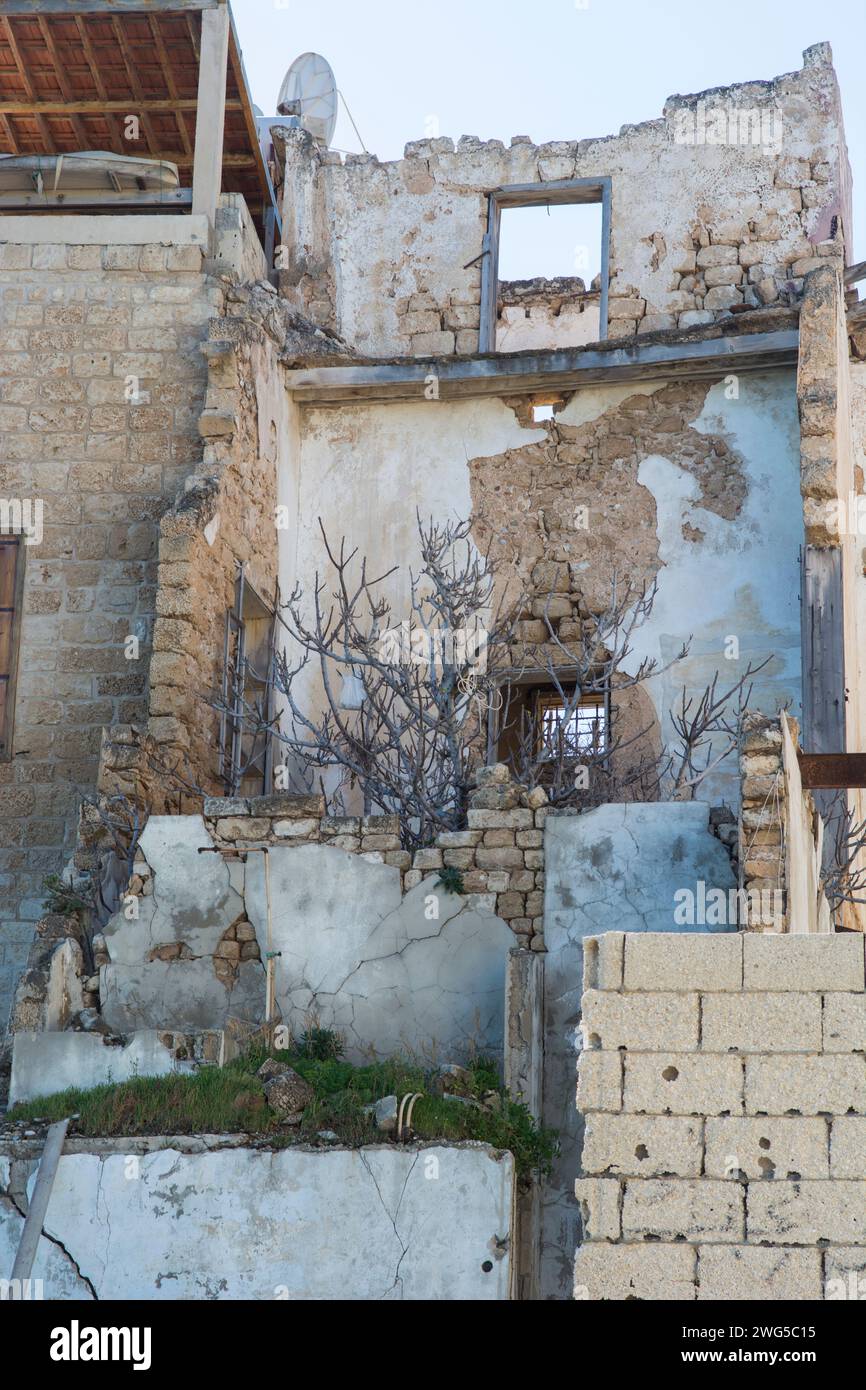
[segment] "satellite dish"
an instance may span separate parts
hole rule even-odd
[[[327,146],[333,137],[337,116],[337,89],[333,71],[325,58],[313,51],[301,55],[290,66],[280,89],[277,105],[279,115],[292,117],[318,141]]]

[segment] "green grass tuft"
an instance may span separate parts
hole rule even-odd
[[[472,1100],[485,1096],[493,1109],[441,1098],[438,1075],[403,1057],[356,1067],[336,1056],[321,1058],[292,1051],[270,1052],[260,1047],[222,1067],[205,1067],[189,1075],[137,1079],[87,1090],[73,1089],[17,1105],[7,1115],[8,1122],[37,1118],[53,1121],[77,1114],[69,1132],[89,1138],[163,1134],[244,1133],[259,1136],[279,1146],[315,1141],[319,1130],[333,1130],[344,1144],[354,1146],[388,1140],[362,1108],[385,1096],[420,1092],[422,1097],[414,1107],[412,1129],[418,1139],[476,1140],[513,1152],[518,1177],[548,1173],[556,1147],[556,1132],[539,1128],[525,1107],[511,1100],[500,1086],[494,1062],[480,1057],[468,1066],[465,1089]],[[300,1125],[289,1128],[269,1109],[257,1069],[269,1055],[292,1066],[312,1087],[315,1093]]]

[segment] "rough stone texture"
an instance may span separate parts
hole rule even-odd
[[[862,993],[828,993],[823,996],[823,1049],[827,1052],[866,1052],[866,996]]]
[[[746,1058],[746,1110],[752,1114],[844,1114],[850,1109],[861,1113],[866,1112],[866,1056],[841,1054],[830,1056],[794,1056],[750,1057]]]
[[[743,1189],[738,1184],[708,1180],[629,1180],[624,1183],[622,1205],[622,1234],[624,1240],[643,1240],[649,1236],[662,1240],[703,1239],[716,1243],[741,1241],[745,1238]]]
[[[866,1179],[866,1116],[846,1116],[837,1116],[832,1123],[830,1146],[830,1173],[833,1178],[850,1179]]]
[[[689,1118],[619,1115],[591,1113],[587,1117],[581,1160],[583,1170],[588,1173],[643,1177],[658,1177],[672,1175],[685,1178],[696,1178],[701,1172],[703,1149],[700,1122]]]
[[[740,1301],[820,1300],[822,1296],[821,1253],[816,1250],[786,1249],[781,1247],[767,1248],[746,1245],[732,1246],[706,1245],[698,1249],[698,1300]]]
[[[601,955],[602,940],[588,942],[585,1007],[593,1048],[580,1056],[577,1101],[586,1126],[578,1189],[585,1224],[575,1263],[578,1297],[654,1297],[638,1280],[648,1249],[686,1248],[696,1261],[691,1267],[692,1295],[702,1300],[861,1299],[866,1289],[866,1054],[863,1035],[863,936],[850,933],[822,936],[760,935],[749,929],[735,938],[681,936],[678,969],[674,969],[664,935],[625,935]],[[699,996],[700,1046],[697,1051],[655,1052],[662,1019],[689,1017],[668,1012],[675,1005],[690,1007]],[[598,1282],[587,1292],[589,1269]]]
[[[581,1030],[588,1048],[619,1049],[647,1051],[658,1045],[661,1038],[675,1051],[697,1050],[699,1043],[699,998],[698,994],[678,996],[667,994],[629,996],[589,990],[583,994]]]
[[[508,1297],[513,1176],[512,1156],[479,1145],[266,1151],[235,1147],[208,1153],[183,1152],[164,1139],[161,1147],[138,1157],[138,1179],[130,1182],[128,1152],[79,1152],[62,1156],[33,1276],[44,1278],[44,1298],[230,1300],[500,1300]],[[9,1197],[9,1162],[0,1155],[0,1262],[9,1270],[20,1235],[21,1219]],[[29,1163],[31,1193],[36,1162]]]
[[[733,995],[709,995],[704,998],[701,1016],[701,1047],[703,1051],[753,1053],[782,1052],[787,1053],[820,1051],[822,1044],[822,1007],[820,994],[801,995],[780,992]]]
[[[830,1176],[828,1157],[828,1122],[822,1118],[756,1118],[721,1117],[707,1119],[705,1129],[705,1172],[708,1177],[732,1179],[742,1176],[750,1180],[795,1178],[826,1179]]]
[[[739,1056],[660,1053],[656,1054],[631,1053],[624,1057],[624,1110],[635,1113],[698,1115],[743,1114],[743,1061]]]
[[[586,1243],[577,1252],[574,1271],[574,1297],[579,1300],[600,1301],[604,1300],[695,1301],[694,1281],[696,1257],[694,1249],[684,1245],[665,1245],[653,1243],[644,1245],[621,1245],[601,1243]]]
[[[744,957],[743,987],[747,990],[830,991],[864,991],[864,936],[844,933],[826,936],[773,936],[747,935],[743,941]]]

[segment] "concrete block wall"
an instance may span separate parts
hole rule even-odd
[[[584,1237],[575,1259],[575,1298],[591,1300],[817,1300],[847,1297],[866,1273],[866,986],[863,935],[629,935],[614,932],[587,940],[578,1097],[586,1131],[576,1195],[583,1213]]]

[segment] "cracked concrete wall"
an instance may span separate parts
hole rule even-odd
[[[545,425],[520,424],[515,411],[499,399],[403,402],[302,410],[297,541],[292,550],[300,575],[322,570],[323,551],[315,519],[321,516],[329,537],[345,535],[359,551],[401,569],[385,587],[396,621],[408,614],[408,567],[417,561],[416,513],[441,519],[474,515],[474,533],[482,550],[494,536],[531,591],[534,567],[553,560],[570,576],[575,600],[597,605],[608,594],[611,573],[659,582],[654,612],[635,638],[630,670],[645,656],[666,665],[691,636],[691,656],[646,687],[667,743],[672,738],[668,715],[683,684],[700,691],[719,669],[721,682],[735,682],[750,660],[774,659],[754,680],[753,703],[770,714],[788,700],[796,711],[801,697],[798,553],[803,541],[795,373],[778,369],[710,383],[663,381],[583,388]],[[739,792],[735,765],[719,770],[708,794],[735,806]],[[304,695],[315,705],[315,678],[310,672]],[[525,639],[542,640],[538,621]]]
[[[583,1242],[576,1254],[574,1296],[582,1300],[840,1300],[860,1297],[866,1268],[866,1028],[863,934],[679,936],[674,950],[666,935],[623,935],[615,931],[596,940],[582,1000],[585,1045],[580,1058],[577,1100],[587,1127],[576,1191],[584,1221]],[[562,1094],[573,1104],[573,1070]]]
[[[344,1033],[349,1060],[407,1052],[422,1056],[463,1060],[475,1050],[499,1055],[503,1046],[505,963],[515,938],[509,924],[494,914],[488,893],[451,894],[444,890],[436,874],[414,871],[414,885],[404,894],[400,866],[384,862],[381,852],[364,857],[327,843],[273,844],[268,855],[272,907],[271,938],[268,933],[263,856],[250,853],[245,865],[206,851],[215,843],[200,817],[150,817],[141,839],[137,870],[145,890],[130,899],[105,928],[100,983],[102,1017],[119,1034],[147,1028],[187,1032],[263,1022],[265,1005],[265,960],[268,949],[275,949],[276,997],[280,1019],[296,1035],[316,1016],[320,1025]],[[256,831],[262,822],[253,818],[239,826]],[[308,823],[297,819],[291,827],[308,834]],[[482,830],[463,832],[471,840],[481,842]],[[532,819],[532,811],[500,813]],[[525,907],[523,894],[513,913]]]
[[[561,1149],[542,1195],[542,1298],[571,1297],[572,1262],[579,1235],[579,1213],[572,1194],[582,1139],[582,1126],[574,1104],[574,1077],[577,1052],[580,1046],[581,998],[585,940],[601,931],[683,933],[674,918],[677,890],[696,890],[699,882],[726,890],[736,886],[727,852],[708,829],[708,805],[697,802],[606,806],[580,816],[549,815],[546,823],[545,966],[543,1122],[560,1130]],[[707,926],[706,931],[726,931],[732,928]],[[668,947],[676,955],[675,942]]]
[[[513,1157],[481,1144],[369,1147],[363,1149],[262,1151],[239,1147],[207,1152],[182,1151],[166,1139],[147,1141],[148,1153],[133,1142],[82,1141],[61,1158],[32,1277],[43,1281],[43,1297],[58,1300],[376,1300],[495,1301],[509,1298]],[[0,1270],[12,1267],[37,1164],[0,1151]]]
[[[284,225],[286,268],[281,274],[281,292],[340,332],[360,352],[372,356],[461,354],[477,352],[483,240],[489,191],[509,186],[608,176],[613,180],[610,255],[610,336],[709,321],[732,306],[777,301],[788,284],[795,295],[802,287],[802,276],[833,236],[833,217],[850,230],[850,181],[839,93],[828,44],[806,50],[803,69],[768,82],[754,82],[668,99],[661,118],[622,128],[619,135],[535,145],[528,136],[515,136],[510,146],[465,135],[456,146],[447,138],[411,142],[400,161],[380,163],[373,154],[342,156],[336,151],[318,151],[303,133],[287,132]],[[757,120],[761,143],[753,143],[752,111]]]

